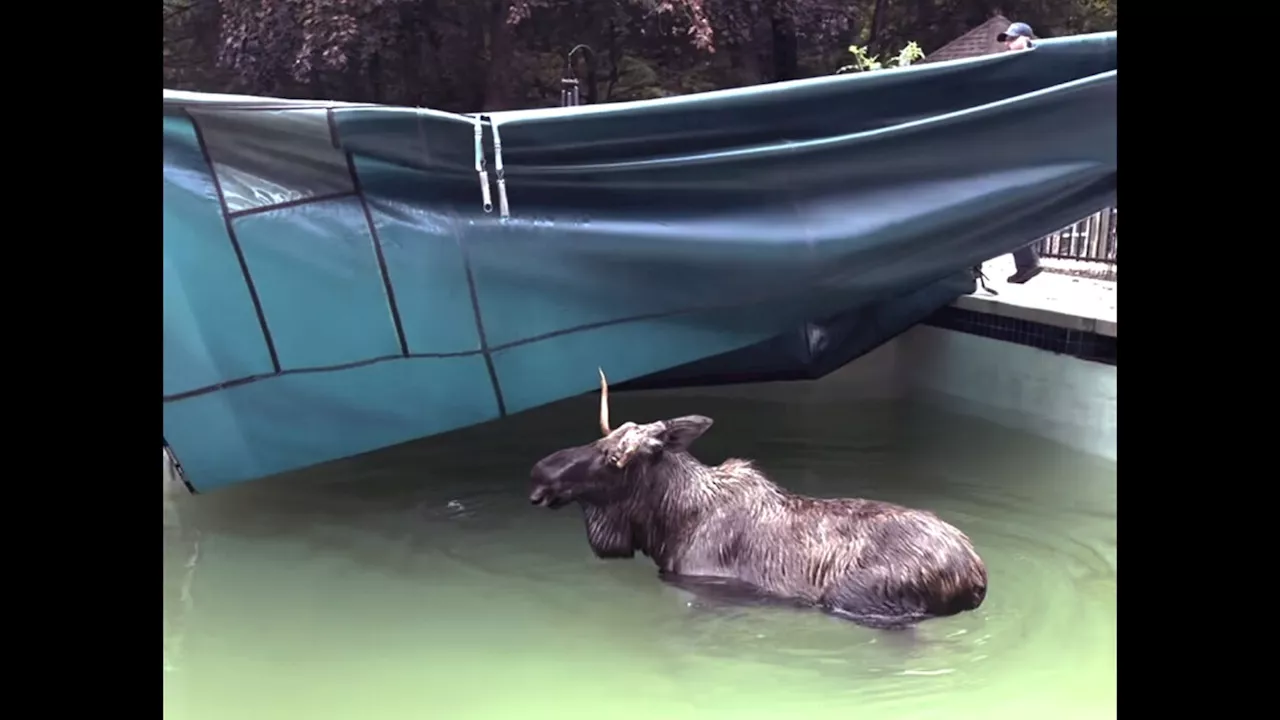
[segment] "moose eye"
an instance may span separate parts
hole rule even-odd
[[[619,463],[620,457],[617,453],[613,453],[608,456],[607,460],[608,464],[616,467]]]

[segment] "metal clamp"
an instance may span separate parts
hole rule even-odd
[[[493,209],[491,194],[486,166],[486,160],[483,145],[483,119],[476,115],[474,127],[475,155],[475,169],[478,175],[482,194],[483,207],[484,213],[491,213]]]
[[[507,219],[510,214],[505,182],[505,177],[502,154],[502,148],[498,124],[494,123],[489,119],[490,125],[493,135],[495,158],[495,176],[498,193],[500,218]]]

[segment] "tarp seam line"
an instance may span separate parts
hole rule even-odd
[[[499,381],[488,344],[478,300],[478,295],[474,280],[474,276],[468,251],[462,238],[455,234],[455,238],[462,256],[467,284],[480,346],[480,352],[483,356],[492,385],[500,418],[507,415],[506,408]]]
[[[480,326],[481,349],[441,353],[411,353],[407,355],[389,355],[346,363],[290,369],[277,373],[265,373],[238,378],[164,396],[164,403],[178,401],[271,378],[280,375],[305,374],[347,370],[397,359],[435,359],[456,358],[484,355],[489,363],[491,354],[567,335],[631,323],[673,317],[701,312],[710,312],[734,309],[740,305],[718,305],[697,306],[667,311],[649,313],[589,323],[553,331],[489,347]],[[490,371],[500,409],[505,412],[505,407],[496,378],[496,371]],[[766,302],[786,295],[775,293],[759,299],[759,302]],[[468,277],[470,282],[469,265],[467,261]]]
[[[302,206],[310,204],[342,199],[356,196],[356,191],[342,191],[295,199],[279,203],[243,209],[229,212],[230,217],[235,219],[278,210]]]
[[[165,395],[163,399],[165,403],[188,399],[220,390],[224,390],[276,377],[339,371],[358,368],[398,359],[439,359],[469,357],[481,354],[479,349],[452,353],[420,353],[405,355],[396,354],[339,364],[288,369],[277,373],[263,373],[247,376],[186,391]]]
[[[196,488],[191,483],[187,477],[181,463],[172,447],[162,435],[164,449],[169,459],[174,466],[175,473],[180,481],[188,491],[193,495],[199,494]]]
[[[391,277],[385,259],[379,234],[375,223],[355,165],[352,153],[348,150],[345,154],[348,172],[361,206],[374,249],[385,294],[402,356],[409,356],[409,351]]]
[[[273,337],[270,331],[258,293],[236,232],[221,183],[207,143],[204,137],[200,124],[194,114],[189,111],[184,112],[191,123],[202,155],[209,169],[222,214],[227,235],[235,254],[261,329],[274,373],[281,373],[281,367]]]

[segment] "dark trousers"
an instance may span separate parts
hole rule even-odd
[[[1031,243],[1013,252],[1016,271],[1021,272],[1038,266],[1040,261],[1037,253],[1035,249],[1035,243]]]

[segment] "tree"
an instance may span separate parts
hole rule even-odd
[[[603,102],[665,96],[825,74],[843,62],[839,48],[855,45],[873,57],[913,41],[929,52],[989,18],[997,3],[987,0],[919,0],[891,3],[880,0],[164,0],[165,87],[221,92],[379,102],[465,112],[557,104],[567,50],[583,42],[595,51],[574,69],[584,79],[583,98]],[[1043,36],[1115,28],[1115,0],[1002,0],[1003,14],[1032,24]]]

